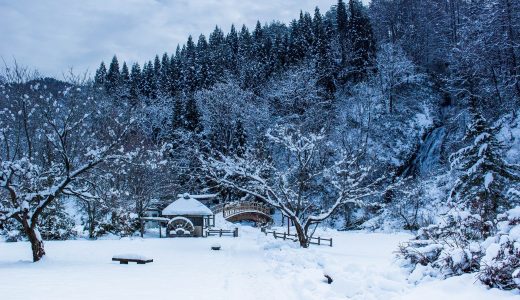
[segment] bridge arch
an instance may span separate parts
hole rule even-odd
[[[263,224],[272,222],[271,207],[265,204],[257,202],[231,202],[233,203],[228,203],[217,206],[213,209],[215,214],[222,213],[223,217],[228,221],[233,222],[248,221],[252,221],[258,224]]]

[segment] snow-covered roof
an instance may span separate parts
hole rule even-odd
[[[218,196],[218,194],[199,194],[195,195],[191,194],[189,196],[195,199],[209,199],[214,198]],[[179,194],[178,197],[180,198],[184,197],[185,194]]]
[[[178,215],[213,215],[212,211],[206,206],[197,200],[192,197],[188,194],[182,194],[181,197],[163,209],[162,214],[167,216]]]

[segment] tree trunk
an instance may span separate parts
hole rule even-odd
[[[27,225],[29,224],[24,224],[24,229],[27,236],[31,244],[31,246],[33,257],[33,262],[36,262],[40,260],[45,254],[44,245],[40,235],[37,229],[31,227]]]
[[[95,226],[94,219],[92,216],[89,216],[89,239],[94,239],[95,235],[94,237]]]
[[[89,239],[94,239],[95,223],[94,219],[95,213],[95,208],[92,208],[90,203],[88,201],[87,203],[88,221]]]
[[[308,248],[309,246],[309,239],[307,235],[307,233],[301,225],[295,218],[291,218],[295,227],[297,236],[301,247],[304,248]]]
[[[142,239],[144,236],[144,222],[141,215],[140,217],[139,215],[140,225],[140,235]]]

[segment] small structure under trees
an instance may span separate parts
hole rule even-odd
[[[160,211],[160,216],[158,212],[153,213],[153,216],[143,218],[144,221],[154,221],[159,223],[159,231],[162,237],[162,229],[164,225],[166,228],[166,237],[204,237],[204,229],[214,226],[214,215],[212,211],[193,196],[187,193],[179,195],[178,199],[173,202]]]

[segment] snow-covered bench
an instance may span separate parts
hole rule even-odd
[[[153,262],[153,260],[141,255],[131,254],[122,254],[120,255],[115,255],[112,257],[112,261],[119,261],[121,265],[122,264],[127,264],[130,262],[135,262],[138,264],[144,264]]]

